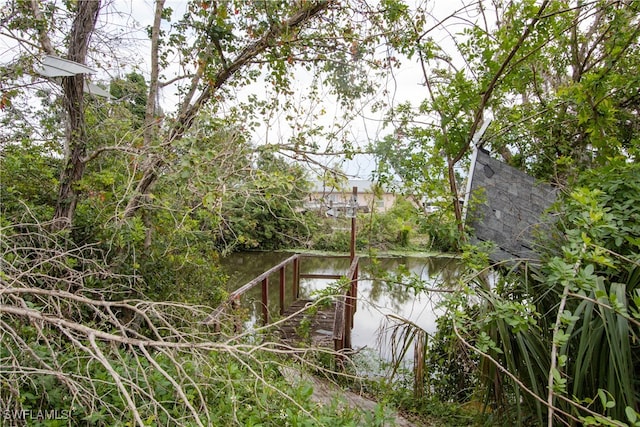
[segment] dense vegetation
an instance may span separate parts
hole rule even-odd
[[[398,339],[419,343],[421,359],[410,391],[397,382],[371,387],[406,409],[424,415],[466,404],[485,412],[476,420],[492,424],[640,425],[640,171],[637,165],[640,152],[640,3],[633,1],[562,1],[474,2],[453,11],[399,0],[372,2],[193,0],[178,12],[163,0],[154,1],[154,10],[128,10],[119,1],[13,1],[0,8],[2,47],[0,129],[0,416],[10,424],[21,418],[44,425],[381,425],[387,420],[383,408],[372,413],[313,404],[309,385],[286,383],[280,367],[293,362],[314,369],[333,369],[325,351],[307,352],[201,323],[226,296],[225,279],[216,260],[229,251],[294,247],[346,250],[349,238],[303,207],[314,175],[341,176],[327,159],[371,152],[376,158],[375,180],[403,196],[390,212],[359,214],[359,249],[459,250],[469,269],[454,289],[446,289],[438,333],[431,337],[412,324],[398,324]],[[540,262],[491,266],[483,249],[466,246],[459,200],[470,150],[476,141],[510,164],[560,188],[553,233],[540,241]],[[98,72],[49,77],[38,62],[45,54],[89,65]],[[393,89],[403,64],[417,64],[421,74],[411,98],[396,100]],[[353,139],[355,123],[374,115],[383,116],[383,129],[361,142]],[[91,80],[110,93],[111,99],[95,95]],[[424,201],[440,206],[436,213],[423,211]],[[459,410],[449,421],[470,422]]]

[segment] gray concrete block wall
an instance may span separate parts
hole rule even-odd
[[[471,180],[470,193],[466,201],[469,207],[467,215],[467,224],[473,228],[478,241],[493,241],[498,248],[490,257],[495,262],[515,258],[537,258],[532,250],[534,246],[533,235],[535,228],[542,226],[541,216],[556,199],[556,189],[548,184],[539,183],[532,177],[519,170],[493,158],[485,150],[478,150]]]

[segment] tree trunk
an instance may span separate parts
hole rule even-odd
[[[462,207],[460,202],[455,174],[455,164],[449,156],[447,156],[448,167],[447,168],[448,174],[448,178],[452,200],[458,231],[462,234],[464,230],[464,226],[462,216]]]
[[[63,78],[63,87],[65,106],[67,117],[67,128],[65,157],[66,159],[65,166],[61,173],[56,208],[54,216],[54,226],[58,229],[66,228],[71,226],[78,196],[74,185],[83,177],[85,166],[83,159],[86,153],[86,134],[83,99],[83,82],[84,78],[82,74]]]
[[[78,74],[62,78],[64,104],[67,115],[67,128],[65,154],[65,168],[61,171],[57,202],[54,217],[54,228],[61,229],[70,227],[73,222],[73,218],[78,196],[76,186],[79,180],[83,177],[85,166],[84,158],[87,146],[84,107],[84,74]],[[89,41],[94,29],[100,7],[100,0],[78,0],[76,13],[70,35],[67,58],[72,61],[85,64]]]
[[[143,138],[145,147],[149,147],[156,136],[159,125],[157,118],[157,102],[159,83],[159,52],[160,28],[165,1],[163,0],[157,0],[151,36],[151,70],[148,97],[146,102],[145,111]]]

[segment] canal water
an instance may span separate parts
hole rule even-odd
[[[394,256],[394,257],[361,258],[358,286],[358,303],[352,333],[352,347],[357,350],[367,349],[374,350],[386,360],[390,357],[388,344],[379,340],[381,330],[385,328],[387,315],[392,314],[409,320],[430,333],[435,333],[440,294],[435,292],[416,292],[413,287],[406,284],[420,283],[427,288],[447,287],[454,283],[460,271],[460,261],[451,257]],[[289,252],[250,252],[233,254],[221,260],[223,269],[229,276],[229,292],[233,291],[293,254]],[[300,269],[302,274],[345,274],[349,266],[349,259],[329,258],[317,256],[306,256],[300,260]],[[251,328],[262,319],[261,290],[259,285],[243,297],[242,306],[250,311],[245,327]],[[315,291],[323,288],[335,281],[328,279],[300,279],[300,298],[313,297]],[[270,278],[269,297],[270,312],[278,313],[278,289],[279,277],[277,273]],[[286,271],[287,279],[286,303],[292,300],[292,270],[290,266]],[[401,275],[402,280],[384,280],[385,272],[394,276]]]

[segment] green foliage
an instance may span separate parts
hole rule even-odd
[[[419,218],[419,232],[428,236],[428,245],[429,249],[454,253],[459,251],[460,247],[460,234],[451,209],[443,208],[435,212]]]
[[[339,224],[341,223],[338,221],[331,220],[331,222],[326,222],[317,231],[312,244],[313,249],[337,252],[348,252],[350,249],[351,236],[350,232],[343,229],[347,227],[346,221],[343,225],[345,226],[340,229],[334,231],[332,222]],[[356,243],[356,248],[361,249],[366,246],[361,235],[358,235]]]
[[[561,323],[558,335],[554,336],[554,342],[560,349],[560,357],[567,355],[569,359],[560,359],[559,367],[569,375],[566,390],[574,396],[594,396],[601,390],[608,392],[616,402],[615,407],[603,401],[594,401],[592,407],[597,407],[600,413],[618,420],[625,419],[625,407],[637,407],[640,397],[636,375],[640,366],[636,337],[640,334],[639,323],[630,313],[638,311],[633,298],[639,286],[637,275],[640,252],[637,240],[640,235],[638,220],[640,212],[637,207],[640,170],[636,164],[618,164],[585,173],[562,207],[562,219],[557,226],[566,236],[559,254],[552,255],[544,269],[542,282],[555,287],[562,286],[568,290],[567,309],[559,318]]]
[[[466,403],[472,399],[479,381],[477,368],[478,364],[478,357],[463,346],[456,338],[453,332],[451,319],[441,315],[437,320],[437,331],[431,339],[426,362],[426,371],[428,372],[430,389],[428,395],[442,402]]]
[[[439,212],[425,217],[412,202],[400,196],[396,200],[394,206],[386,212],[373,212],[366,214],[359,213],[357,219],[357,226],[356,248],[360,250],[388,250],[392,249],[405,250],[409,249],[419,250],[423,249],[447,251],[453,251],[457,246],[458,232],[455,224],[446,222],[447,213]],[[343,218],[331,218],[321,221],[315,230],[312,245],[313,249],[341,252],[349,251],[350,245],[350,220]]]
[[[450,203],[442,202],[451,199],[446,183],[446,160],[441,154],[442,147],[434,143],[436,136],[433,129],[425,129],[421,127],[410,127],[412,111],[408,108],[399,108],[404,128],[394,137],[388,136],[375,143],[374,148],[378,162],[374,174],[379,181],[389,187],[398,186],[397,175],[401,178],[401,186],[395,190],[411,196],[411,199],[425,207],[436,208],[436,213],[425,209],[418,211],[405,200],[397,207],[401,210],[413,211],[413,223],[402,238],[409,237],[412,229],[419,234],[427,234],[429,239],[429,248],[444,251],[456,251],[458,247],[459,234]],[[401,229],[409,225],[398,225]]]
[[[130,277],[115,274],[96,260],[105,255],[94,246],[76,246],[63,231],[53,235],[41,226],[23,224],[18,227],[3,226],[0,245],[2,268],[0,302],[2,343],[0,357],[3,374],[0,378],[0,410],[5,421],[18,424],[23,417],[28,425],[208,425],[221,423],[233,425],[359,425],[363,423],[381,423],[386,415],[382,410],[369,413],[332,404],[320,406],[311,400],[313,389],[308,383],[291,385],[279,370],[285,363],[281,344],[256,343],[256,336],[232,337],[222,335],[203,323],[213,310],[211,306],[137,299],[130,297]]]
[[[324,287],[320,289],[313,291],[312,295],[314,299],[318,299],[321,306],[325,306],[332,304],[332,298],[340,295],[344,295],[346,290],[350,288],[351,284],[351,279],[344,277],[331,283]]]
[[[224,225],[223,231],[218,241],[220,246],[236,250],[259,249],[279,249],[294,246],[305,246],[310,238],[315,226],[314,215],[303,213],[303,202],[308,195],[309,185],[303,169],[267,152],[261,153],[250,181],[243,182],[240,189],[222,210]]]
[[[33,143],[28,138],[20,143],[3,145],[0,155],[0,198],[1,202],[0,211],[3,218],[14,222],[39,220],[43,221],[52,217],[55,206],[55,189],[58,183],[57,177],[59,172],[60,162],[57,158],[50,156],[50,147]]]
[[[277,426],[284,425],[354,425],[359,422],[381,422],[381,414],[345,410],[337,412],[331,406],[317,407],[310,399],[313,390],[308,384],[290,385],[282,376],[268,355],[264,356],[263,364],[240,362],[231,354],[216,352],[171,353],[153,352],[146,356],[127,349],[110,348],[107,344],[99,343],[99,348],[112,368],[119,373],[136,379],[130,393],[132,399],[138,403],[138,412],[145,425],[197,425],[197,421],[207,424],[212,422],[216,424]],[[109,370],[92,358],[84,356],[69,345],[66,351],[54,356],[49,347],[34,340],[29,345],[29,350],[16,361],[26,367],[37,367],[38,363],[55,363],[64,368],[61,374],[71,376],[82,375],[73,385],[87,387],[91,392],[80,396],[68,392],[69,382],[52,374],[37,373],[21,378],[17,389],[6,384],[1,389],[3,414],[18,407],[29,415],[56,410],[59,421],[28,419],[29,425],[46,425],[101,426],[128,425],[135,421],[122,393],[115,384]],[[195,420],[186,403],[176,396],[176,385],[171,381],[176,381],[189,404],[198,408],[199,420]],[[8,360],[13,347],[10,341],[0,351],[0,360]],[[20,332],[26,336],[38,336],[34,328],[24,327]],[[54,343],[55,330],[45,330],[48,340]],[[144,404],[150,395],[158,405]],[[270,385],[256,387],[256,379]],[[17,380],[13,374],[3,380]],[[255,378],[254,372],[259,372],[261,377]]]
[[[417,210],[413,204],[407,200],[399,197],[392,208],[383,213],[374,212],[363,218],[365,220],[362,229],[359,233],[366,241],[367,247],[377,249],[389,249],[392,247],[406,248],[410,246],[410,240],[416,229]]]
[[[557,205],[558,212],[555,227],[546,237],[541,268],[503,270],[490,281],[488,275],[480,273],[468,287],[464,297],[456,296],[448,299],[450,314],[462,337],[479,351],[490,356],[522,384],[516,385],[488,359],[481,358],[480,371],[487,399],[494,404],[504,408],[517,404],[514,416],[521,425],[533,415],[541,422],[548,411],[531,394],[547,399],[548,382],[551,377],[554,392],[566,398],[553,398],[555,406],[588,424],[597,423],[607,425],[630,418],[627,408],[636,408],[640,399],[637,374],[640,370],[640,361],[637,337],[640,333],[638,317],[638,239],[640,235],[638,206],[640,169],[633,163],[617,163],[616,165],[585,172]],[[475,271],[483,270],[488,261],[473,255]],[[468,305],[469,300],[481,302],[476,305]],[[585,407],[599,415],[587,412]]]
[[[150,298],[160,300],[184,302],[214,306],[225,300],[227,296],[226,287],[227,277],[221,270],[218,260],[218,252],[206,237],[187,229],[178,229],[162,234],[159,227],[155,229],[159,235],[150,247],[146,248],[137,259],[138,266],[133,272],[138,274],[144,283],[142,287],[144,293]]]
[[[110,84],[110,95],[115,98],[115,102],[125,106],[135,118],[135,128],[139,127],[143,125],[145,117],[145,111],[147,99],[147,85],[144,78],[140,73],[132,72],[126,75],[122,78],[113,79]]]
[[[410,392],[410,388],[396,387],[390,394],[389,399],[395,404],[402,408],[408,414],[425,423],[422,425],[434,425],[450,427],[491,425],[491,420],[490,416],[483,412],[481,406],[476,404],[475,402],[464,404],[455,403],[444,401],[434,397],[425,397],[417,398]]]
[[[448,190],[446,184],[446,159],[439,154],[440,147],[436,147],[434,143],[435,136],[433,130],[415,127],[409,127],[411,122],[411,114],[416,114],[408,105],[398,107],[398,112],[401,116],[400,122],[407,127],[397,131],[397,136],[388,136],[376,142],[372,147],[378,161],[374,176],[382,184],[390,188],[399,187],[396,191],[409,195],[422,202],[432,204],[436,204],[438,200],[447,199]],[[396,182],[399,176],[401,183]]]
[[[633,263],[639,260],[640,244],[638,237],[640,233],[640,208],[638,208],[640,183],[638,176],[640,168],[637,164],[627,163],[620,159],[610,165],[584,173],[576,184],[575,189],[562,205],[563,221],[558,223],[560,231],[564,232],[571,239],[588,245],[593,252],[593,261],[599,263],[613,280],[624,281],[635,267]]]
[[[531,54],[515,66],[504,80],[503,94],[509,91],[522,97],[522,102],[506,102],[497,108],[495,128],[502,129],[490,144],[498,151],[507,146],[516,157],[511,160],[540,178],[564,182],[574,174],[574,169],[606,164],[618,155],[636,158],[638,138],[634,136],[638,127],[636,114],[637,100],[633,94],[639,83],[638,77],[629,72],[637,65],[638,14],[637,5],[632,2],[622,7],[608,3],[584,4],[577,8],[561,12],[564,2],[552,2],[547,13],[548,18],[538,24],[522,52]],[[507,44],[513,37],[509,35],[515,22],[521,27],[523,20],[531,16],[531,7],[526,1],[513,4],[504,25],[496,35],[496,41]],[[572,32],[566,31],[577,22],[585,23]],[[582,53],[597,50],[599,55],[586,55]]]
[[[429,362],[443,377],[434,392],[441,397],[461,390],[460,400],[471,398],[470,389],[483,380],[488,402],[500,409],[515,403],[514,417],[521,424],[548,411],[483,357],[477,368],[471,356],[447,366],[443,356],[461,353],[460,338],[497,361],[535,395],[545,398],[548,377],[555,391],[574,403],[556,397],[555,404],[586,424],[624,420],[637,423],[638,393],[638,318],[640,314],[640,228],[638,166],[639,145],[638,4],[634,2],[498,2],[478,4],[478,19],[457,15],[436,23],[438,29],[460,18],[467,27],[452,33],[455,54],[432,34],[427,11],[399,0],[383,0],[377,10],[363,3],[256,2],[191,1],[180,18],[169,7],[161,11],[158,46],[160,84],[167,92],[174,83],[182,105],[164,115],[154,104],[153,122],[144,123],[147,99],[160,99],[146,84],[148,77],[132,71],[110,82],[112,104],[85,95],[80,123],[67,122],[68,99],[33,72],[35,58],[43,51],[64,57],[75,40],[68,31],[82,7],[76,2],[13,2],[2,9],[2,23],[13,58],[2,66],[0,192],[3,259],[2,282],[40,291],[63,291],[92,296],[115,285],[121,298],[146,294],[156,299],[214,304],[224,298],[224,277],[217,267],[218,251],[307,245],[344,251],[349,248],[349,231],[319,230],[316,219],[300,212],[308,189],[303,168],[280,157],[314,159],[322,141],[329,141],[327,152],[354,153],[342,122],[325,128],[318,117],[327,112],[304,111],[296,101],[292,79],[301,68],[317,73],[304,96],[313,104],[329,93],[351,119],[357,97],[374,94],[371,76],[380,71],[387,77],[402,58],[421,61],[425,95],[415,103],[398,103],[386,116],[394,131],[372,145],[379,162],[375,174],[381,183],[392,185],[400,176],[403,193],[432,204],[458,196],[459,167],[482,115],[495,118],[485,145],[538,178],[575,185],[559,207],[559,218],[540,268],[493,278],[480,251],[466,258],[473,269],[462,293],[448,299],[450,321],[443,320]],[[174,378],[223,379],[201,389],[223,422],[248,425],[286,420],[302,425],[312,423],[305,412],[287,406],[277,420],[272,389],[258,391],[249,372],[269,364],[244,365],[239,358],[167,351],[143,357],[137,347],[101,342],[90,352],[88,338],[77,330],[60,332],[59,326],[33,330],[41,323],[3,314],[2,324],[13,346],[0,348],[4,367],[18,360],[36,372],[31,376],[18,372],[1,387],[2,399],[30,409],[66,403],[63,391],[71,379],[101,397],[87,402],[87,423],[133,423],[124,398],[96,356],[104,352],[115,370],[143,380],[134,393],[139,402],[156,395],[162,404],[144,414],[146,424],[182,422],[185,413],[159,369],[151,370],[152,359]],[[411,247],[426,232],[430,247],[449,251],[459,246],[457,225],[448,202],[435,214],[419,216],[408,202],[400,202],[391,212],[359,217],[358,248]],[[60,304],[60,294],[44,302],[35,293],[22,299],[1,294],[4,303],[25,302],[15,307],[40,311],[109,333],[126,327],[103,307],[115,296],[109,294],[93,307]],[[251,133],[281,115],[293,131],[290,140],[253,146]],[[119,45],[93,43],[89,46],[96,69],[123,57]],[[69,229],[51,234],[37,224],[58,215],[60,206],[70,207]],[[240,102],[237,90],[261,79],[267,82],[266,99],[252,93]],[[170,334],[175,318],[162,324],[158,335]],[[185,382],[186,403],[196,402],[193,388]],[[167,74],[174,64],[193,80]],[[278,382],[277,372],[266,367],[263,379]],[[56,197],[61,182],[70,184],[66,196]],[[384,418],[382,411],[366,422],[374,424]],[[599,415],[588,414],[579,405],[587,405]],[[580,170],[604,165],[589,175]],[[72,137],[86,128],[82,142]],[[180,312],[190,320],[195,311]],[[68,157],[74,147],[79,158]]]
[[[417,416],[428,425],[481,425],[489,420],[485,409],[476,399],[475,393],[479,380],[477,373],[478,357],[466,348],[456,339],[451,327],[450,319],[442,316],[438,320],[438,330],[435,335],[431,335],[417,325],[405,319],[389,315],[383,340],[389,339],[391,343],[392,361],[382,365],[378,370],[385,369],[389,372],[384,381],[366,383],[367,389],[379,396],[383,396],[398,405],[403,411]],[[406,362],[405,358],[409,351],[413,351],[413,364],[410,368],[404,367]],[[361,363],[355,359],[356,364]]]

